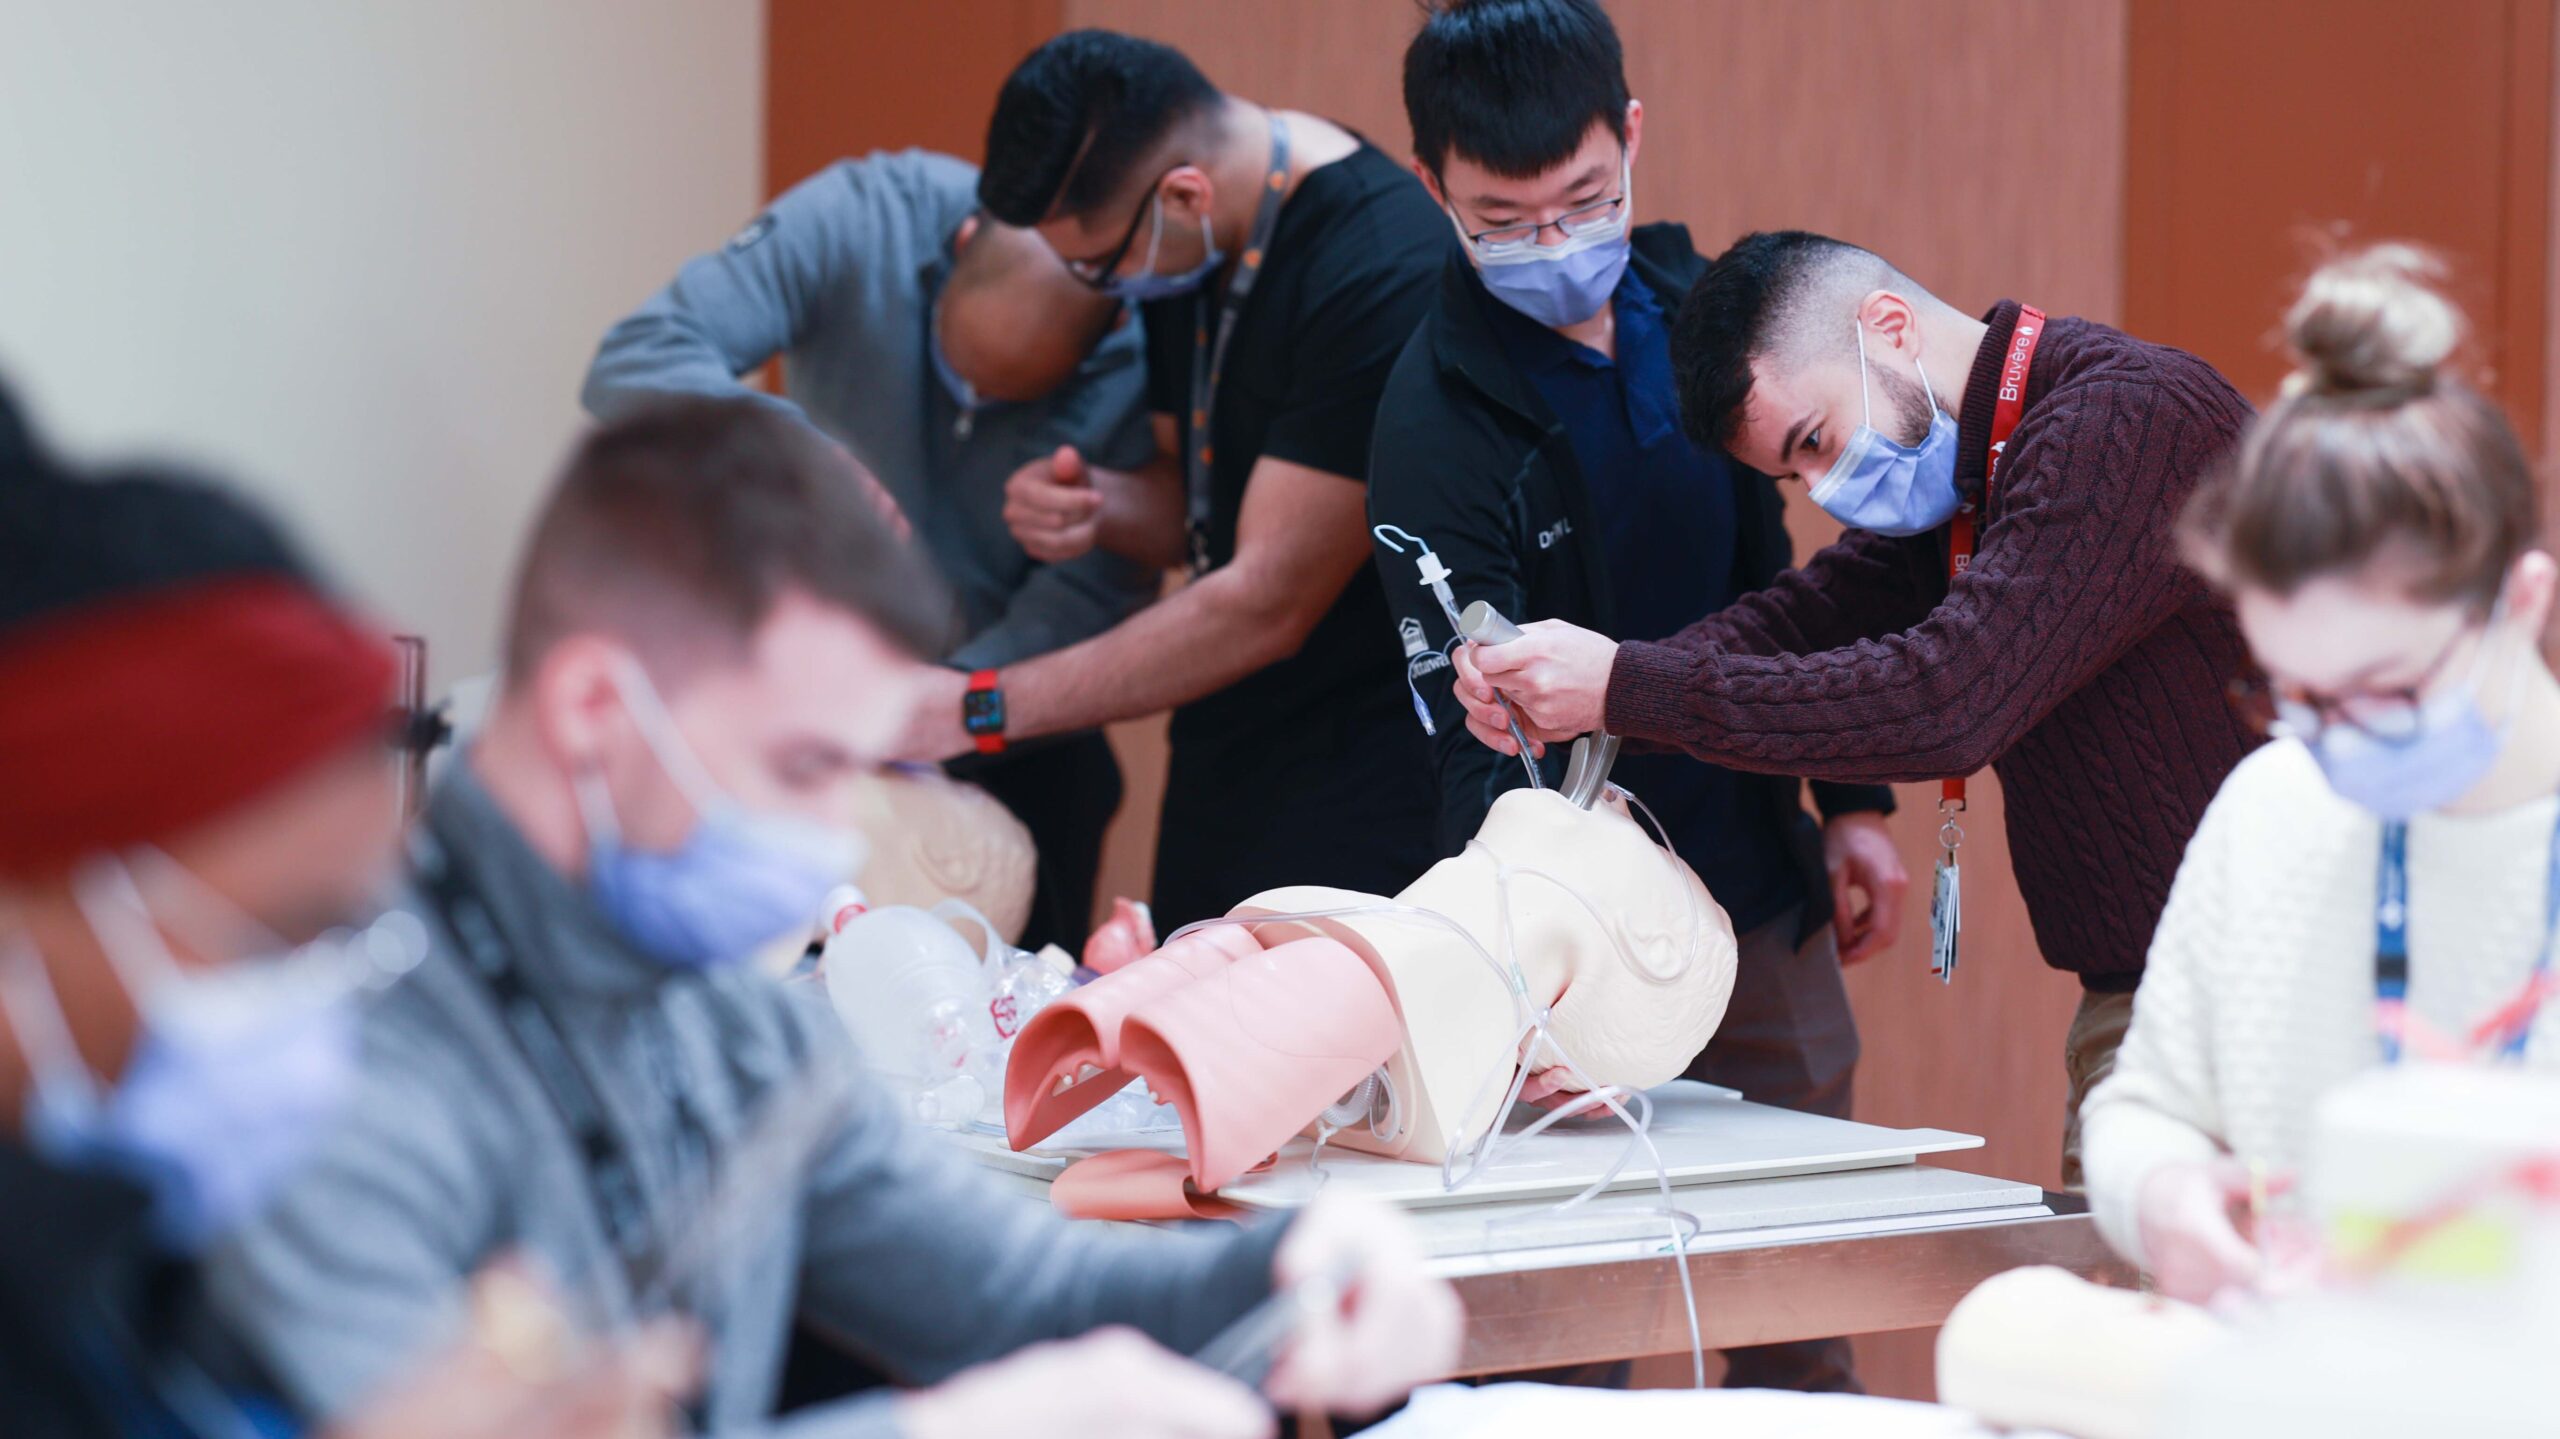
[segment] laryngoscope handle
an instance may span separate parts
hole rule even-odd
[[[1460,616],[1459,633],[1470,642],[1483,645],[1500,645],[1522,637],[1524,632],[1487,602],[1477,599],[1469,603]]]
[[[1472,645],[1499,645],[1522,637],[1524,632],[1484,600],[1476,600],[1469,603],[1458,619],[1458,634]],[[1532,754],[1530,743],[1507,698],[1496,691],[1532,790],[1545,788]]]
[[[1564,789],[1566,799],[1588,810],[1602,793],[1620,746],[1619,738],[1597,730],[1587,741],[1578,741]],[[1474,644],[1499,645],[1521,637],[1524,632],[1484,600],[1471,601],[1460,617],[1458,633]],[[1505,698],[1504,704],[1515,741],[1521,744],[1524,757],[1527,752],[1526,739]]]

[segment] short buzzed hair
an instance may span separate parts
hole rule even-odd
[[[795,588],[861,617],[897,647],[917,657],[938,656],[952,635],[956,613],[940,580],[880,513],[849,456],[795,417],[752,399],[681,399],[654,404],[589,432],[575,449],[538,517],[519,570],[506,639],[506,667],[510,679],[528,678],[559,639],[581,631],[609,632],[654,655],[743,646],[786,590]]]
[[[1753,362],[1772,353],[1795,358],[1854,347],[1855,302],[1878,287],[1906,291],[1915,302],[1928,294],[1882,257],[1858,246],[1807,231],[1747,234],[1713,262],[1689,290],[1674,325],[1671,346],[1684,426],[1698,444],[1724,450],[1739,430],[1753,383]]]

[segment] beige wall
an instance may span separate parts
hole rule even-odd
[[[577,387],[597,337],[690,253],[729,234],[760,198],[763,7],[737,0],[222,0],[119,0],[109,5],[0,0],[0,363],[61,441],[81,453],[153,450],[199,459],[263,492],[360,593],[433,640],[439,684],[486,666],[513,549],[538,489],[578,424]]]

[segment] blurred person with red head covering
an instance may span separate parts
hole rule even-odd
[[[390,736],[392,666],[384,640],[321,585],[274,526],[213,485],[162,469],[75,475],[46,457],[0,393],[0,875],[0,1215],[0,1413],[12,1438],[301,1434],[298,1418],[199,1299],[195,1256],[259,1207],[325,1130],[357,1064],[355,1006],[423,949],[393,926],[366,926],[399,842]],[[333,1431],[344,1439],[494,1439],[499,1434],[646,1435],[690,1361],[677,1340],[653,1338],[638,1349],[528,1378],[487,1342],[468,1343]]]

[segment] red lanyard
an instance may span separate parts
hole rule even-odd
[[[1993,412],[1980,509],[1986,515],[1993,497],[1997,471],[2006,447],[2023,415],[2026,382],[2035,351],[2045,328],[2046,314],[2033,306],[2021,306],[2002,368]],[[1950,523],[1948,570],[1950,585],[1969,567],[1976,551],[1977,505],[1963,505]],[[1959,776],[1942,781],[1942,810],[1963,810],[1966,802],[1966,778]]]

